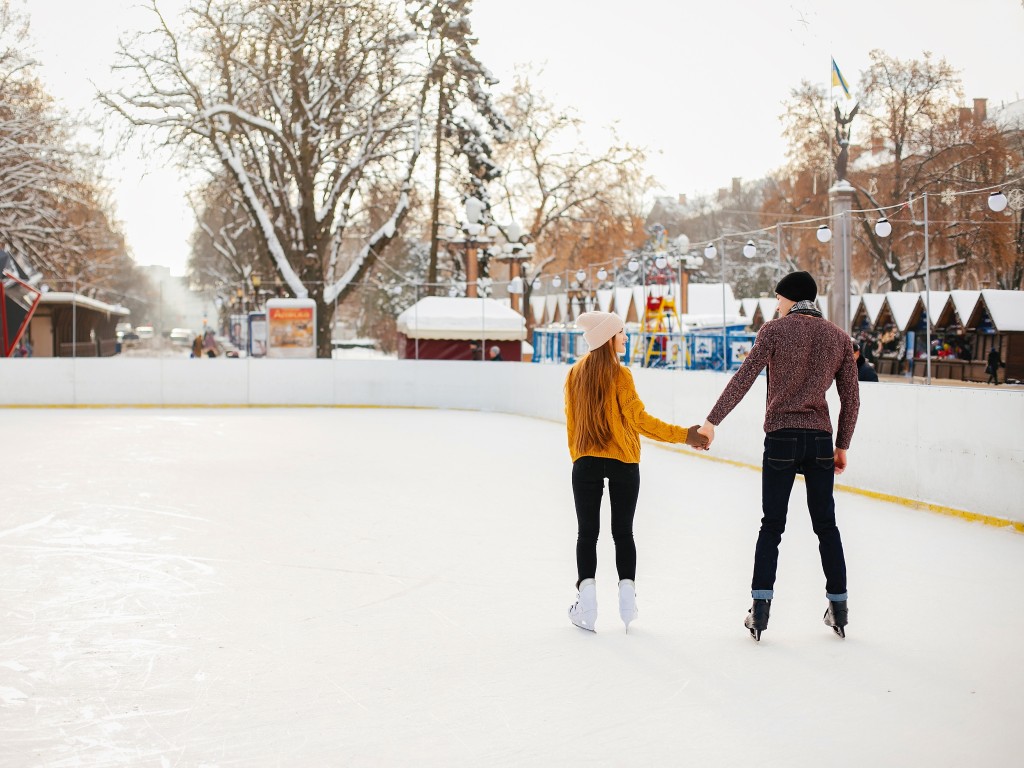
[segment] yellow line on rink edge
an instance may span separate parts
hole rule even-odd
[[[432,406],[335,404],[266,404],[0,404],[0,409],[224,409],[271,409],[278,408],[323,409],[358,409],[439,410]],[[1018,533],[1024,534],[1024,522],[1011,520],[902,497],[881,492],[858,488],[836,483],[836,490],[913,508],[1002,528],[1008,527]],[[654,441],[646,441],[657,448],[709,461],[760,472],[762,467],[753,464],[715,456],[688,448],[682,448]],[[443,410],[475,412],[479,409],[447,408]],[[528,417],[552,423],[558,422],[541,417]]]
[[[835,489],[844,492],[858,495],[911,508],[959,518],[972,522],[976,522],[995,527],[1008,527],[1017,532],[1024,534],[1024,522],[1010,520],[980,513],[973,512],[907,498],[881,492],[864,489],[837,483]],[[659,448],[719,463],[761,472],[761,467],[753,464],[713,456],[703,452],[656,443],[651,443]]]

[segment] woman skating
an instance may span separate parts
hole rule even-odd
[[[575,325],[583,330],[589,350],[571,369],[565,382],[565,405],[569,450],[573,461],[572,484],[578,523],[576,554],[578,576],[576,601],[569,609],[570,621],[580,628],[594,632],[597,618],[596,571],[601,499],[607,477],[611,508],[611,529],[615,545],[620,615],[627,628],[637,616],[635,593],[636,554],[632,526],[639,490],[640,435],[661,441],[703,447],[707,442],[696,425],[688,429],[660,421],[647,413],[637,394],[630,371],[618,361],[625,350],[626,337],[623,322],[616,314],[589,311],[578,318]]]

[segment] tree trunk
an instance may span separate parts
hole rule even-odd
[[[334,319],[335,303],[325,303],[322,288],[318,287],[309,293],[316,303],[316,338],[317,358],[324,359],[330,359],[332,355],[332,328]]]

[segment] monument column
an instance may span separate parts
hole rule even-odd
[[[853,206],[855,192],[852,186],[844,179],[840,179],[829,191],[830,208],[834,235],[832,239],[832,285],[829,296],[829,319],[849,334],[851,325],[851,296],[850,261],[852,237],[850,212]]]

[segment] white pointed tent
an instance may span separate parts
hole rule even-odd
[[[758,309],[763,322],[769,321],[777,316],[778,300],[774,298],[767,297],[758,298]]]
[[[1024,332],[1024,292],[1007,290],[994,290],[986,289],[981,291],[981,298],[987,309],[995,329],[1000,332]]]
[[[950,301],[952,301],[957,320],[962,327],[967,328],[981,297],[981,291],[977,290],[954,290],[950,292]]]
[[[632,288],[618,286],[614,288],[614,312],[624,321],[627,319],[632,301]]]
[[[851,326],[854,331],[859,331],[865,324],[871,329],[875,328],[885,300],[885,294],[871,293],[860,294],[859,301],[855,298],[851,303]]]
[[[921,299],[919,293],[887,292],[884,299],[883,308],[891,317],[896,328],[902,333],[912,329],[919,318],[919,310],[921,306]],[[882,315],[881,309],[878,316]]]
[[[824,319],[829,320],[829,307],[828,296],[824,294],[819,294],[816,298],[816,304],[821,312]],[[855,308],[859,301],[859,296],[852,296],[850,304],[850,314],[851,323],[855,312]]]
[[[530,308],[534,321],[534,325],[540,325],[544,324],[545,316],[545,297],[542,295],[531,295],[530,300]]]
[[[758,305],[758,298],[744,298],[740,300],[741,308],[741,312],[744,318],[749,322],[753,319],[754,313]]]
[[[950,295],[950,291],[942,291],[932,290],[929,292],[922,291],[920,294],[923,310],[928,318],[930,325],[935,328],[949,300]]]

